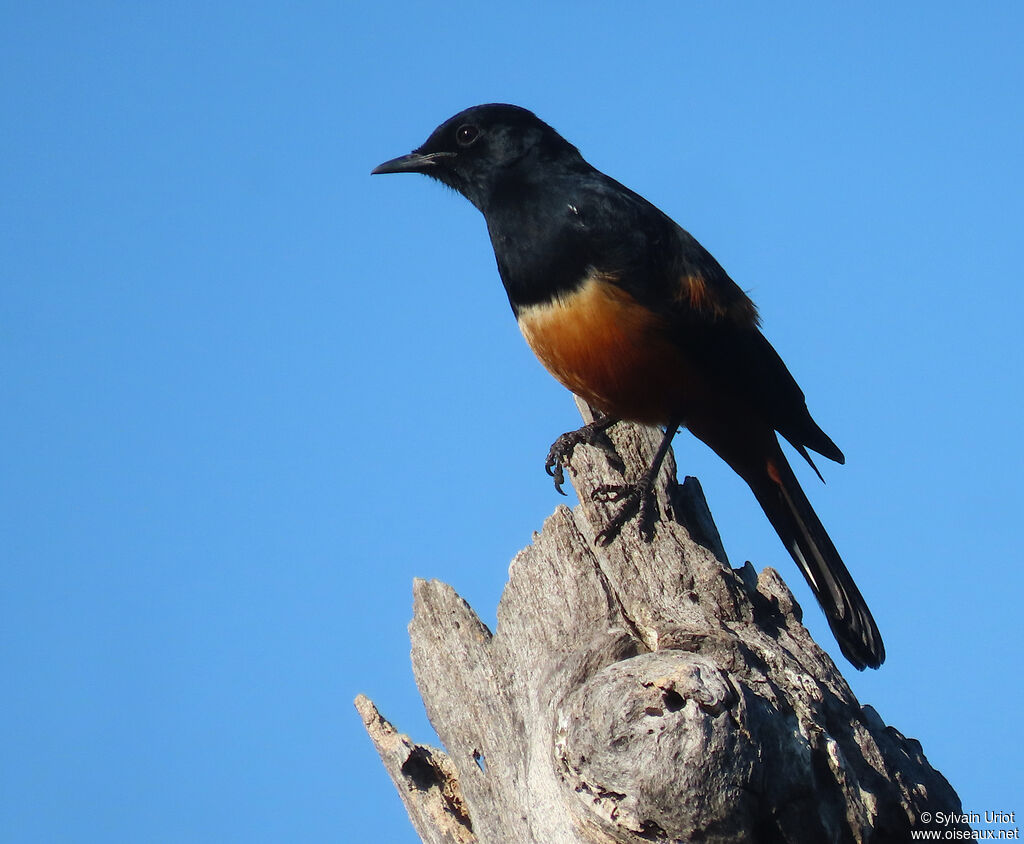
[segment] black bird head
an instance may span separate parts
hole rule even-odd
[[[373,169],[372,174],[412,172],[423,173],[457,190],[483,212],[496,194],[513,183],[521,185],[531,177],[543,178],[545,163],[584,164],[577,149],[531,112],[518,106],[503,104],[485,104],[464,110],[440,125],[421,146],[409,154],[388,161]]]

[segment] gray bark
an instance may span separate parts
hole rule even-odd
[[[660,520],[653,542],[644,543],[631,525],[606,549],[593,541],[609,515],[608,506],[589,499],[594,486],[619,480],[602,451],[584,446],[575,449],[570,474],[583,502],[574,511],[560,505],[531,544],[512,560],[494,635],[448,584],[416,580],[411,634],[413,669],[428,715],[446,750],[417,745],[396,731],[362,695],[355,703],[423,842],[569,844],[619,842],[906,842],[924,812],[960,812],[960,800],[947,781],[929,765],[918,742],[887,726],[870,706],[860,706],[840,672],[802,626],[800,606],[775,570],[731,569],[696,479],[677,485],[671,455],[658,481]],[[641,474],[661,432],[620,424],[610,432],[630,478]]]

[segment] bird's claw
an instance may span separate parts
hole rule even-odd
[[[567,495],[562,488],[564,481],[563,461],[566,455],[556,454],[554,445],[552,445],[545,463],[545,472],[554,479],[554,485],[557,492],[562,495]]]
[[[642,479],[638,482],[629,484],[603,484],[595,488],[591,494],[591,499],[596,502],[607,503],[621,503],[619,509],[609,520],[605,527],[597,534],[596,541],[599,546],[607,546],[618,536],[624,526],[635,516],[637,520],[637,528],[642,539],[647,542],[653,537],[654,525],[657,520],[657,507],[655,495],[651,485]]]
[[[576,430],[564,433],[558,437],[550,447],[545,463],[545,471],[553,478],[556,490],[562,495],[566,494],[562,488],[565,481],[564,470],[576,446],[582,444],[592,445],[601,449],[607,456],[613,467],[618,471],[623,471],[624,465],[606,432],[607,428],[614,423],[606,418],[583,426]]]

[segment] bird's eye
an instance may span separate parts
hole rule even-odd
[[[456,141],[460,146],[467,147],[474,143],[479,136],[480,132],[477,126],[470,124],[466,124],[459,127],[456,132]]]

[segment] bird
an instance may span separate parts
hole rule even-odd
[[[683,426],[720,456],[747,484],[811,588],[845,657],[859,670],[879,667],[886,657],[881,635],[862,595],[802,489],[780,445],[779,434],[819,473],[808,450],[841,464],[845,455],[810,416],[803,391],[761,331],[757,306],[697,240],[652,203],[589,164],[576,147],[529,110],[511,104],[491,103],[465,109],[439,125],[419,148],[374,167],[371,174],[420,173],[459,192],[483,214],[504,288],[521,333],[542,364],[559,382],[598,411],[594,421],[555,440],[544,465],[560,493],[564,467],[581,442],[608,448],[607,429],[622,421],[658,426],[665,431],[649,468],[634,482],[596,487],[591,497],[619,505],[595,541],[606,546],[635,517],[640,535],[650,541],[658,517],[653,484],[675,434]]]

